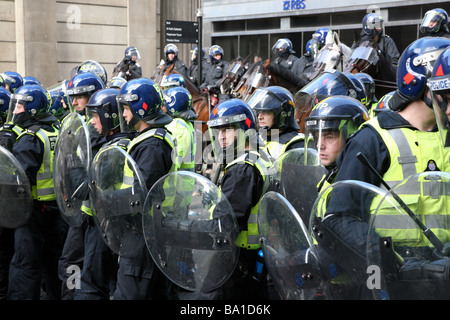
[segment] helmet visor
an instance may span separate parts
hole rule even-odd
[[[341,95],[348,96],[348,88],[344,82],[340,79],[332,72],[325,72],[316,79],[312,81],[300,90],[297,94],[301,93],[310,95],[315,105],[325,98],[332,95]]]
[[[429,32],[430,33],[439,31],[441,24],[444,19],[444,15],[439,12],[432,10],[434,11],[428,11],[425,15],[420,26],[420,31],[423,33]]]
[[[319,118],[311,117],[306,120],[305,136],[308,137],[306,142],[307,148],[316,149],[319,155],[317,165],[331,166],[335,164],[340,153],[341,152],[348,137],[348,133],[347,126],[350,119],[340,118],[335,118],[331,117],[327,118]]]
[[[120,130],[122,133],[126,133],[131,132],[134,125],[132,119],[126,119],[124,116],[124,112],[126,108],[128,108],[130,113],[133,117],[134,119],[134,116],[131,103],[139,100],[139,98],[137,94],[127,93],[125,94],[117,95],[116,99],[118,107],[118,114],[119,118]]]
[[[28,95],[20,94],[14,94],[11,96],[9,108],[6,121],[7,123],[20,124],[24,118],[30,116],[30,115],[27,109],[27,103],[33,102],[33,97]]]

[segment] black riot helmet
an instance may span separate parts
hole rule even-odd
[[[287,129],[300,130],[299,126],[295,120],[295,105],[293,95],[286,89],[279,86],[272,86],[268,87],[263,87],[257,88],[250,98],[248,104],[256,114],[263,111],[274,113],[274,123],[272,128],[264,128],[267,129],[279,129],[283,130]]]
[[[93,113],[99,114],[98,115],[102,126],[102,130],[101,134],[106,136],[108,132],[119,128],[120,124],[119,112],[118,108],[117,99],[116,99],[119,93],[118,89],[110,88],[106,88],[95,92],[90,98],[86,106],[87,113],[88,117],[93,117]]]
[[[338,96],[327,97],[315,106],[306,120],[306,131],[305,135],[313,137],[315,144],[320,144],[320,141],[321,133],[325,132],[334,131],[339,132],[340,136],[345,140],[355,133],[365,121],[369,120],[369,116],[366,107],[359,101],[348,96]]]

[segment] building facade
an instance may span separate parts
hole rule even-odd
[[[349,46],[359,39],[364,15],[370,12],[376,12],[382,15],[385,21],[385,33],[393,39],[401,53],[412,41],[422,36],[419,31],[419,26],[426,11],[435,8],[442,8],[450,13],[450,1],[416,1],[390,0],[364,1],[346,0],[341,1],[327,0],[250,0],[246,1],[234,0],[204,0],[203,8],[204,16],[204,31],[205,45],[218,44],[224,48],[226,59],[231,60],[238,56],[247,57],[255,54],[265,59],[270,58],[271,48],[279,38],[289,38],[293,43],[294,49],[299,57],[304,53],[307,42],[315,31],[321,27],[327,27],[338,32],[341,42]]]
[[[19,72],[23,76],[35,76],[47,87],[69,78],[71,69],[85,60],[96,60],[107,69],[109,79],[115,65],[123,59],[125,50],[129,45],[139,48],[142,58],[139,62],[143,69],[143,76],[151,76],[162,57],[164,42],[163,22],[167,19],[176,20],[196,20],[197,8],[201,6],[201,0],[98,0],[94,1],[86,0],[0,0],[0,26],[2,30],[0,37],[1,48],[0,53],[0,72],[11,71]],[[189,56],[192,45],[184,44],[180,46],[180,56]]]

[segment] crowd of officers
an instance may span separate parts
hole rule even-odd
[[[15,72],[3,72],[0,85],[1,145],[12,153],[22,166],[32,186],[33,213],[26,225],[16,229],[0,228],[0,298],[14,300],[41,299],[43,294],[46,299],[87,300],[112,299],[120,300],[179,299],[181,291],[156,266],[146,246],[132,257],[119,257],[108,247],[93,220],[89,208],[83,208],[87,217],[80,226],[69,226],[62,217],[55,199],[52,176],[47,175],[59,132],[68,114],[76,111],[98,132],[90,138],[93,157],[109,144],[125,139],[129,141],[126,151],[132,157],[143,176],[148,191],[165,174],[178,170],[194,171],[195,132],[191,122],[197,118],[192,108],[192,96],[180,80],[160,85],[142,75],[137,48],[131,47],[125,51],[125,59],[117,65],[109,82],[101,65],[91,61],[74,68],[70,81],[64,83],[60,90],[47,90],[33,77],[23,77]],[[409,174],[433,170],[450,172],[448,148],[441,135],[446,126],[438,129],[435,112],[447,115],[450,88],[428,85],[430,80],[450,77],[450,39],[442,37],[441,31],[447,31],[447,15],[435,8],[425,15],[427,26],[436,20],[439,27],[430,28],[428,36],[415,41],[399,56],[388,44],[392,40],[384,40],[383,49],[397,69],[397,90],[368,105],[367,97],[374,93],[364,88],[364,99],[341,95],[330,95],[317,103],[310,116],[306,124],[306,135],[299,132],[300,128],[294,116],[295,104],[293,94],[281,86],[259,87],[247,102],[231,97],[218,104],[212,111],[208,122],[212,141],[216,141],[222,150],[216,152],[237,155],[234,160],[225,164],[219,187],[233,208],[241,233],[235,243],[241,248],[237,267],[226,283],[214,291],[196,293],[196,299],[279,299],[268,283],[268,277],[255,279],[254,268],[261,245],[255,221],[268,169],[273,161],[289,150],[308,147],[316,149],[327,172],[318,185],[320,191],[337,181],[360,180],[379,186],[381,181],[357,160],[357,153],[363,153],[379,173],[389,182],[407,179],[399,164],[405,140],[416,160]],[[166,65],[174,64],[177,71],[194,81],[202,90],[214,90],[230,64],[223,60],[224,50],[218,45],[211,46],[209,62],[202,50],[194,49],[189,69],[179,58],[176,45],[170,44],[165,47]],[[304,69],[311,65],[311,57],[318,48],[310,44],[320,42],[329,35],[321,29],[308,45],[305,57],[294,59],[291,45],[287,39],[280,39],[273,49],[279,56],[274,60],[294,69]],[[67,284],[73,266],[79,266],[81,273],[81,287],[76,289]],[[351,243],[353,234],[367,225],[355,216],[354,230],[338,230]],[[411,65],[413,59],[437,51],[441,54],[423,64]],[[198,63],[203,65],[202,79],[198,79]],[[383,32],[372,27],[366,34]],[[172,157],[175,147],[180,157]],[[393,128],[398,135],[389,135]],[[240,156],[236,150],[246,150]],[[354,249],[363,248],[358,242]],[[250,150],[255,144],[259,148]]]

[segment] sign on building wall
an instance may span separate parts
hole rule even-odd
[[[198,38],[199,26],[198,22],[169,20],[165,20],[165,43],[198,43]]]

